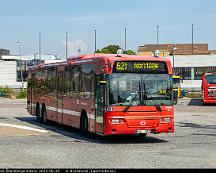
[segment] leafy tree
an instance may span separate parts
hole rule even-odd
[[[119,49],[123,49],[118,45],[109,45],[105,47],[100,50],[99,49],[94,53],[98,53],[111,54],[117,54],[117,52]],[[126,52],[124,51],[125,54],[131,55],[135,55],[136,53],[132,50],[127,50]]]
[[[109,45],[105,47],[100,50],[97,50],[96,53],[100,53],[111,54],[116,54],[118,49],[120,49],[122,48],[118,45]]]
[[[136,52],[132,50],[128,50],[127,49],[126,54],[131,55],[136,55]]]

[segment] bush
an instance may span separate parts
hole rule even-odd
[[[22,99],[27,97],[27,90],[25,88],[23,91],[21,90],[16,97],[18,99]]]
[[[16,94],[16,93],[15,89],[11,88],[10,88],[6,86],[5,88],[1,87],[0,88],[1,95],[6,98],[10,98],[15,96]]]
[[[7,87],[3,88],[4,87],[0,87],[0,97],[8,98],[13,99],[22,99],[27,97],[27,91],[26,89],[18,91],[15,90],[15,89]]]
[[[193,98],[201,98],[202,97],[202,93],[200,92],[190,92],[186,94],[186,97]]]

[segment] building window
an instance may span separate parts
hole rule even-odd
[[[195,80],[201,80],[202,74],[205,72],[216,72],[216,67],[212,66],[213,67],[196,67],[194,68],[195,74]]]
[[[22,82],[21,73],[21,69],[22,67],[22,72],[23,82],[26,82],[28,77],[28,75],[27,62],[25,61],[17,61],[17,66],[16,70],[17,74],[17,82]]]
[[[180,76],[182,80],[191,80],[191,67],[177,67],[173,69],[175,70],[174,71],[175,75],[176,75]]]

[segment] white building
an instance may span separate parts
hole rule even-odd
[[[211,72],[216,71],[216,55],[175,55],[173,56],[169,56],[169,58],[171,61],[171,63],[174,67],[174,71],[176,75],[180,75],[182,80],[181,85],[182,88],[190,90],[201,90],[201,76],[203,72],[208,71],[206,72]],[[173,65],[173,61],[174,59],[174,63]]]
[[[22,88],[22,84],[23,86],[25,89],[27,85],[27,77],[28,67],[41,62],[47,63],[58,62],[64,61],[62,60],[57,60],[55,55],[41,55],[41,60],[38,59],[38,55],[36,56],[32,55],[28,56],[22,56],[21,59],[23,61],[20,61],[20,56],[16,55],[1,55],[0,58],[0,87],[7,87],[5,86],[12,88]],[[22,83],[21,76],[21,66],[20,62],[22,62],[22,69],[23,79],[23,83]]]

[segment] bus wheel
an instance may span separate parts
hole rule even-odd
[[[36,113],[37,121],[41,123],[41,116],[39,103],[36,107]]]
[[[88,134],[88,119],[86,113],[82,113],[80,121],[80,130],[81,134],[85,135],[86,137]]]
[[[147,133],[142,133],[144,134],[137,134],[137,137],[144,138],[147,136]]]
[[[174,105],[177,105],[177,99],[174,100]]]
[[[41,116],[41,121],[43,124],[47,124],[47,116],[46,107],[44,106],[42,107]]]
[[[202,102],[202,105],[205,106],[206,106],[206,103]]]

